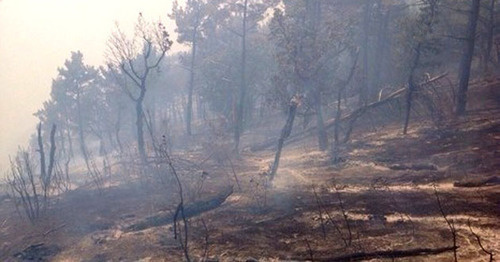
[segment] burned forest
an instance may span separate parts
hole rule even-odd
[[[88,1],[76,11],[96,13],[80,22],[88,27],[101,15],[117,21],[106,30],[101,50],[74,46],[51,72],[44,98],[35,111],[2,124],[2,134],[24,132],[15,124],[32,117],[30,135],[1,161],[0,188],[0,261],[329,261],[497,261],[500,257],[500,3],[496,0],[165,0],[166,4],[155,6],[156,1],[143,1],[162,14],[159,18],[143,9],[134,9],[130,23],[116,20],[115,13],[99,12],[101,2]],[[0,16],[13,4],[14,0],[0,1]],[[13,78],[37,80],[40,74],[27,73]],[[52,47],[64,49],[68,41],[49,42]],[[15,115],[15,110],[3,105],[1,114]],[[45,41],[33,34],[30,42]],[[93,36],[91,28],[78,34]],[[16,104],[30,105],[30,101],[16,100]],[[16,26],[1,22],[0,29]],[[72,4],[57,7],[63,12]],[[23,64],[39,68],[44,64]]]

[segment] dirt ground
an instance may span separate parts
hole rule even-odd
[[[310,137],[285,146],[277,176],[271,186],[263,174],[274,156],[273,149],[255,152],[244,151],[239,158],[221,163],[207,157],[201,149],[173,155],[185,161],[176,161],[185,188],[187,202],[206,199],[230,185],[234,185],[234,192],[220,207],[189,219],[189,255],[193,261],[283,261],[326,260],[351,253],[422,248],[436,248],[453,246],[452,235],[443,213],[456,230],[458,259],[462,261],[489,261],[488,255],[482,251],[469,227],[480,237],[483,247],[498,259],[500,248],[500,187],[498,183],[477,187],[456,187],[455,182],[479,181],[500,175],[500,83],[484,83],[470,90],[470,113],[464,118],[451,120],[438,131],[430,122],[415,121],[407,135],[402,135],[399,123],[373,128],[368,133],[354,132],[351,143],[339,149],[338,161],[333,163],[328,153],[317,151],[315,137]],[[123,232],[126,226],[152,215],[175,212],[179,198],[172,177],[150,175],[141,178],[117,165],[115,174],[106,179],[106,188],[98,191],[91,183],[60,195],[35,225],[20,218],[8,197],[0,199],[0,261],[184,261],[183,251],[174,235],[172,224],[128,233]],[[400,261],[453,261],[453,251],[439,254],[394,259]],[[255,138],[248,135],[244,138],[248,145]],[[374,257],[372,261],[393,260]],[[236,175],[241,187],[236,185]]]

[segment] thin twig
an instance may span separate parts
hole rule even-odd
[[[241,191],[242,190],[240,185],[239,180],[235,171],[234,166],[230,157],[227,153],[226,153],[228,161],[229,161],[232,171],[234,177],[239,190]]]
[[[484,252],[489,255],[489,260],[490,262],[494,261],[493,258],[493,252],[486,250],[482,244],[480,236],[476,234],[473,230],[471,226],[471,222],[469,217],[468,222],[468,226],[470,230],[470,231],[475,237],[478,243],[478,244],[482,250]]]
[[[314,255],[311,247],[309,242],[307,238],[305,240],[308,250],[310,258],[311,261],[313,262],[314,260]]]
[[[202,261],[206,261],[207,259],[209,244],[209,231],[207,226],[203,218],[202,217],[201,221],[204,228],[205,234],[205,242],[204,253]]]
[[[49,234],[58,230],[66,226],[65,222],[64,224],[59,225],[59,226],[49,230],[44,233],[43,232],[43,237],[45,237]]]
[[[453,249],[454,255],[454,261],[457,262],[457,251],[456,238],[457,234],[456,233],[456,229],[452,220],[451,222],[447,217],[442,206],[441,202],[437,189],[436,185],[434,185],[434,191],[436,198],[438,204],[439,210],[442,216],[446,222],[449,228],[452,235],[453,241],[453,247],[455,247],[454,251]]]
[[[342,214],[347,228],[349,234],[348,245],[350,246],[352,243],[352,231],[350,225],[348,216],[344,206],[342,198],[339,190],[337,186],[338,185],[334,185],[335,191],[336,189],[336,194],[339,201],[339,205],[341,209]]]
[[[313,185],[313,190],[317,205],[318,209],[318,212],[320,217],[322,233],[323,233],[323,238],[326,238],[326,228],[325,228],[323,216],[322,211],[321,205],[319,201],[319,198],[315,189]]]

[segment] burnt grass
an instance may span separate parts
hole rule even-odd
[[[455,187],[453,182],[483,179],[500,175],[500,105],[494,100],[500,90],[497,86],[471,89],[471,109],[465,118],[451,119],[439,128],[424,120],[413,120],[408,136],[401,135],[400,123],[389,124],[367,132],[360,132],[362,126],[356,126],[351,143],[343,146],[340,152],[342,161],[333,163],[327,152],[317,152],[314,136],[285,146],[278,175],[271,185],[266,184],[266,177],[261,174],[273,158],[273,150],[245,152],[231,162],[241,184],[241,191],[235,185],[235,191],[220,207],[189,219],[189,254],[194,261],[253,261],[310,260],[311,255],[315,258],[332,258],[352,253],[421,248],[436,248],[452,246],[452,236],[442,212],[453,222],[457,232],[459,261],[488,261],[488,256],[482,252],[467,225],[469,221],[485,247],[496,254],[500,251],[500,185],[472,187]],[[172,224],[129,233],[122,232],[124,228],[147,217],[175,211],[178,203],[177,189],[167,173],[161,180],[153,174],[146,177],[124,175],[118,165],[111,177],[106,178],[106,187],[99,191],[90,183],[55,197],[51,206],[34,225],[19,217],[10,199],[0,197],[0,261],[156,261],[180,261],[184,259],[182,249],[174,236]],[[187,203],[209,198],[235,182],[230,164],[216,160],[206,160],[206,152],[191,151],[174,156],[186,160],[177,162],[186,193]],[[453,261],[453,252],[400,259],[404,261]],[[209,174],[199,191],[200,174],[202,170]],[[491,100],[480,100],[487,92]],[[252,137],[243,137],[250,144]],[[436,194],[442,203],[439,207]],[[195,168],[189,163],[197,163]]]

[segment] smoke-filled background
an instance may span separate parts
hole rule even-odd
[[[0,98],[0,159],[0,177],[8,168],[9,160],[8,156],[15,154],[18,146],[26,144],[35,127],[38,120],[33,115],[49,97],[51,85],[51,79],[57,77],[57,68],[61,66],[72,51],[79,50],[84,54],[85,63],[95,66],[103,65],[107,41],[117,22],[124,30],[132,30],[134,24],[137,19],[138,12],[142,12],[150,20],[167,19],[167,14],[172,8],[172,1],[150,0],[141,1],[95,0],[49,0],[45,1],[29,0],[2,0],[0,4],[0,87],[2,91]],[[175,38],[175,23],[169,22],[165,24],[169,33]],[[180,46],[176,42],[173,47],[173,51],[179,50]]]

